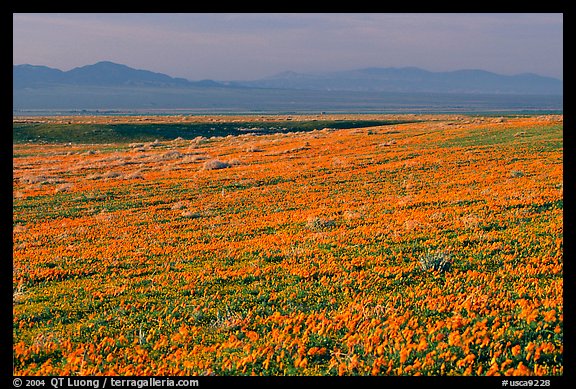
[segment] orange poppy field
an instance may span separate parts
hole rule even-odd
[[[13,144],[13,360],[15,375],[394,375],[532,375],[563,375],[563,116],[555,115],[474,116],[470,115],[412,115],[413,122],[351,129],[320,128],[305,132],[236,135],[103,143],[55,143],[19,142]],[[148,121],[170,120],[151,116]]]

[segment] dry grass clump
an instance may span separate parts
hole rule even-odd
[[[183,201],[180,201],[175,203],[171,206],[172,211],[173,210],[178,210],[187,208],[187,204]]]
[[[419,264],[421,269],[425,271],[436,271],[443,272],[447,271],[451,269],[452,262],[449,255],[445,253],[441,252],[439,253],[427,253],[419,259]]]
[[[185,155],[184,157],[181,161],[181,163],[192,163],[206,160],[210,158],[208,155],[203,155],[194,154],[190,155]]]
[[[333,157],[331,163],[332,167],[339,168],[348,166],[348,163],[344,157],[344,159],[339,157]]]
[[[148,147],[161,147],[165,145],[162,142],[161,144],[157,138],[155,141],[147,144]]]
[[[54,184],[63,183],[64,181],[63,179],[55,177],[51,177],[42,175],[25,175],[20,178],[20,182],[26,184]]]
[[[69,192],[73,186],[73,185],[69,183],[65,183],[65,184],[60,185],[56,188],[55,189],[55,193],[58,193]]]
[[[183,157],[183,156],[180,152],[173,150],[174,151],[169,151],[157,157],[157,160],[160,161],[165,161],[179,159]]]
[[[192,140],[191,143],[191,144],[195,145],[199,145],[205,143],[209,139],[203,136],[198,136]]]
[[[127,180],[134,179],[144,179],[144,178],[141,172],[138,170],[124,176],[123,178]]]
[[[306,227],[310,230],[315,231],[320,231],[328,229],[334,227],[336,224],[334,220],[315,216],[316,217],[311,217],[307,219]]]
[[[211,324],[215,328],[222,329],[228,331],[236,330],[241,327],[244,321],[241,315],[235,312],[230,312],[227,308],[226,312],[222,313],[218,310],[216,317]]]
[[[364,217],[363,213],[358,211],[346,210],[345,210],[343,214],[344,219],[348,221],[351,221],[360,219]]]
[[[473,214],[472,214],[461,217],[460,220],[465,228],[468,229],[475,229],[479,227],[480,225],[481,219],[477,216]]]
[[[399,207],[403,207],[412,203],[414,198],[412,195],[406,195],[404,196],[403,196],[398,199],[397,204]]]
[[[301,151],[308,150],[311,148],[309,147],[305,145],[305,146],[298,147],[286,150],[280,153],[282,154],[286,154],[293,153]]]
[[[411,219],[409,219],[405,221],[403,225],[405,230],[408,231],[420,230],[423,226],[423,224],[417,220]]]
[[[102,178],[104,178],[108,179],[121,177],[121,174],[117,172],[112,171],[108,171],[103,174],[102,173]]]
[[[91,173],[93,174],[89,174],[84,177],[88,180],[97,180],[101,179],[103,175],[99,173]]]
[[[23,302],[25,293],[24,292],[25,287],[24,287],[23,283],[19,283],[19,285],[15,288],[13,288],[13,303],[15,304],[19,304]]]
[[[27,229],[28,228],[24,225],[21,224],[17,224],[13,226],[13,233],[21,233],[26,231]]]
[[[220,169],[229,168],[231,165],[229,163],[225,162],[215,159],[207,161],[206,161],[203,166],[203,170],[216,170]]]
[[[395,140],[389,140],[389,141],[381,143],[381,144],[378,145],[381,147],[386,147],[391,146],[397,143]]]
[[[26,184],[34,184],[47,182],[49,178],[45,176],[41,175],[36,176],[30,175],[26,175],[20,178],[20,182]]]
[[[259,147],[254,145],[251,145],[246,148],[246,152],[261,152],[264,150]]]
[[[184,210],[181,215],[182,217],[194,219],[199,218],[201,217],[200,213],[189,210]]]
[[[104,173],[93,173],[86,176],[85,178],[89,180],[112,179],[115,178],[126,178],[128,177],[123,177],[120,173],[112,171],[108,171]]]

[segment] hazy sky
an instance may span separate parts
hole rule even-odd
[[[446,71],[460,69],[482,69],[503,74],[535,73],[563,79],[563,15],[535,13],[473,14],[362,13],[267,14],[263,13],[217,14],[37,14],[13,14],[13,64],[44,65],[64,70],[105,60],[194,80],[208,79],[221,80],[247,80],[265,77],[284,71],[310,72],[346,70],[368,67],[395,67],[414,66],[433,71]]]

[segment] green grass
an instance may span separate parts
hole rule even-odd
[[[326,128],[342,129],[388,125],[405,123],[414,121],[390,120],[328,120],[318,121],[313,121],[253,122],[192,123],[183,124],[173,123],[155,124],[151,123],[139,124],[68,124],[46,123],[13,123],[13,143],[35,142],[58,143],[62,142],[83,143],[100,143],[148,141],[161,140],[171,140],[179,137],[190,139],[200,136],[208,137],[217,136],[239,135],[249,133],[263,134],[310,131]]]
[[[465,147],[482,147],[500,145],[526,145],[530,147],[536,148],[540,151],[553,151],[563,148],[563,125],[551,125],[549,126],[542,126],[542,128],[520,128],[502,130],[496,127],[492,128],[486,128],[472,129],[466,137],[459,136],[454,138],[448,139],[441,143],[441,147],[452,147],[456,146]]]

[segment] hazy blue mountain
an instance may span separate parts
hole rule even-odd
[[[363,91],[371,91],[417,93],[462,93],[529,94],[540,94],[563,95],[563,81],[554,78],[540,76],[535,74],[503,75],[481,70],[460,70],[448,72],[432,72],[414,67],[392,68],[369,68],[346,71],[309,74],[290,72],[283,72],[270,77],[252,81],[240,81],[231,83],[247,87],[322,90]]]
[[[284,72],[271,77],[253,81],[215,81],[211,80],[191,81],[145,70],[137,70],[124,65],[104,61],[66,71],[33,65],[13,65],[13,110],[120,109],[181,109],[217,111],[297,111],[317,110],[382,111],[427,111],[514,110],[561,110],[563,106],[562,81],[533,74],[505,76],[479,70],[462,70],[450,72],[432,72],[414,67],[398,68],[369,68],[346,71],[311,74]]]
[[[13,88],[36,87],[45,87],[51,85],[133,86],[166,87],[242,87],[284,89],[362,91],[415,93],[453,93],[540,94],[563,95],[563,82],[558,79],[531,74],[502,75],[482,70],[460,70],[448,72],[433,72],[414,67],[393,68],[368,68],[345,71],[310,74],[287,71],[270,77],[252,81],[227,81],[217,82],[212,80],[192,81],[181,78],[174,78],[165,74],[131,68],[127,66],[107,61],[103,61],[95,64],[76,68],[66,72],[44,66],[24,65],[14,65],[13,70]]]
[[[95,64],[75,68],[65,72],[44,66],[18,65],[13,66],[13,82],[14,88],[34,88],[59,85],[76,85],[81,86],[85,85],[96,86],[123,86],[172,87],[203,86],[211,87],[220,85],[214,81],[208,80],[194,82],[181,78],[174,78],[165,74],[136,69],[123,65],[107,61],[103,61]]]
[[[13,67],[13,88],[22,88],[32,86],[34,85],[39,87],[63,82],[64,74],[61,70],[51,68],[44,66],[39,66],[24,64],[26,65],[18,65]]]

